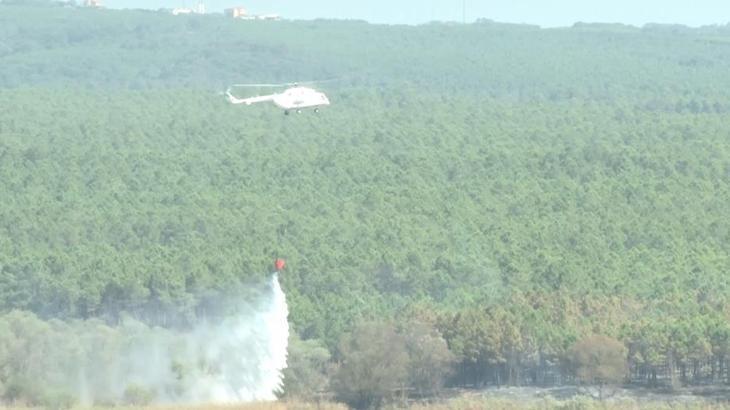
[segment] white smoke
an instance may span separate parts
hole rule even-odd
[[[6,336],[16,341],[25,328],[44,328],[46,333],[41,338],[37,332],[26,343],[27,350],[42,350],[42,359],[34,363],[33,371],[18,369],[19,376],[51,390],[73,396],[82,404],[107,403],[216,404],[228,404],[276,400],[276,393],[282,388],[282,370],[286,367],[289,330],[286,298],[279,283],[278,275],[274,274],[266,286],[244,301],[240,300],[232,305],[226,300],[226,313],[204,321],[184,331],[151,327],[130,319],[115,327],[108,327],[100,321],[42,322],[30,314],[14,313],[0,319],[0,327],[6,322],[19,334]]]
[[[243,314],[228,318],[217,324],[206,324],[198,327],[190,338],[186,354],[196,358],[198,363],[207,363],[190,380],[190,385],[180,399],[186,403],[210,403],[227,404],[260,401],[276,401],[276,392],[282,388],[282,370],[286,367],[289,332],[288,321],[288,309],[285,296],[278,281],[278,274],[274,274],[270,283],[270,294],[261,300],[259,305]]]
[[[276,401],[276,392],[282,388],[282,370],[286,367],[289,332],[288,321],[288,309],[285,297],[278,280],[278,275],[274,274],[271,283],[271,294],[269,298],[265,298],[259,308],[252,311],[250,316],[236,316],[214,325],[206,325],[196,329],[196,334],[193,338],[192,354],[203,361],[214,365],[215,369],[206,369],[191,380],[193,384],[182,401],[189,403],[216,403],[223,404],[258,401]],[[209,335],[217,335],[213,339]]]

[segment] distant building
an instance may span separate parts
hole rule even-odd
[[[225,15],[232,18],[245,18],[249,17],[247,11],[244,7],[231,7],[233,8],[228,8],[224,10]]]
[[[228,17],[237,19],[248,20],[280,20],[281,18],[278,14],[256,15],[248,14],[248,11],[243,7],[234,7],[232,8],[228,8],[224,10],[224,14]]]
[[[195,7],[191,8],[175,8],[168,11],[174,15],[197,14],[206,14],[206,9],[204,3],[198,3]]]
[[[84,0],[84,5],[85,7],[98,8],[102,8],[103,6],[101,2],[101,0]]]
[[[281,18],[279,15],[275,14],[267,14],[265,15],[260,15],[256,16],[257,19],[262,20],[281,20]]]

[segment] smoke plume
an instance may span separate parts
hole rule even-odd
[[[288,307],[276,273],[268,284],[255,292],[255,297],[226,303],[225,308],[184,331],[152,327],[131,319],[124,319],[119,326],[111,327],[94,320],[70,322],[51,321],[45,322],[28,313],[14,312],[0,317],[0,353],[0,362],[7,361],[10,377],[0,381],[0,385],[19,397],[46,397],[51,393],[71,397],[82,404],[103,403],[123,403],[134,404],[163,403],[186,404],[219,403],[223,404],[275,400],[275,395],[282,385],[282,371],[286,366],[288,335]],[[34,386],[43,386],[44,392],[34,391]]]

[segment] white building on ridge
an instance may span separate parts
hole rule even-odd
[[[249,14],[246,8],[240,6],[236,7],[228,8],[224,10],[224,14],[228,17],[236,19],[247,20],[280,20],[281,18],[278,14],[274,14],[258,15]]]
[[[184,7],[182,8],[175,8],[169,11],[174,15],[197,14],[205,14],[206,10],[205,5],[200,1],[195,7],[189,8]]]

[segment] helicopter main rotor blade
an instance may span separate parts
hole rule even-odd
[[[293,85],[296,83],[283,83],[281,84],[235,84],[231,85],[231,88],[235,87],[238,88],[267,88],[283,87]]]
[[[330,79],[326,79],[309,81],[298,82],[298,84],[319,84],[333,82],[338,81],[341,79],[339,78],[328,78]]]
[[[258,84],[254,83],[248,84],[235,84],[231,85],[231,88],[269,88],[286,87],[302,85],[312,85],[326,83],[340,80],[337,78],[330,78],[330,79],[307,81],[280,83],[277,84],[273,83],[264,83]]]

